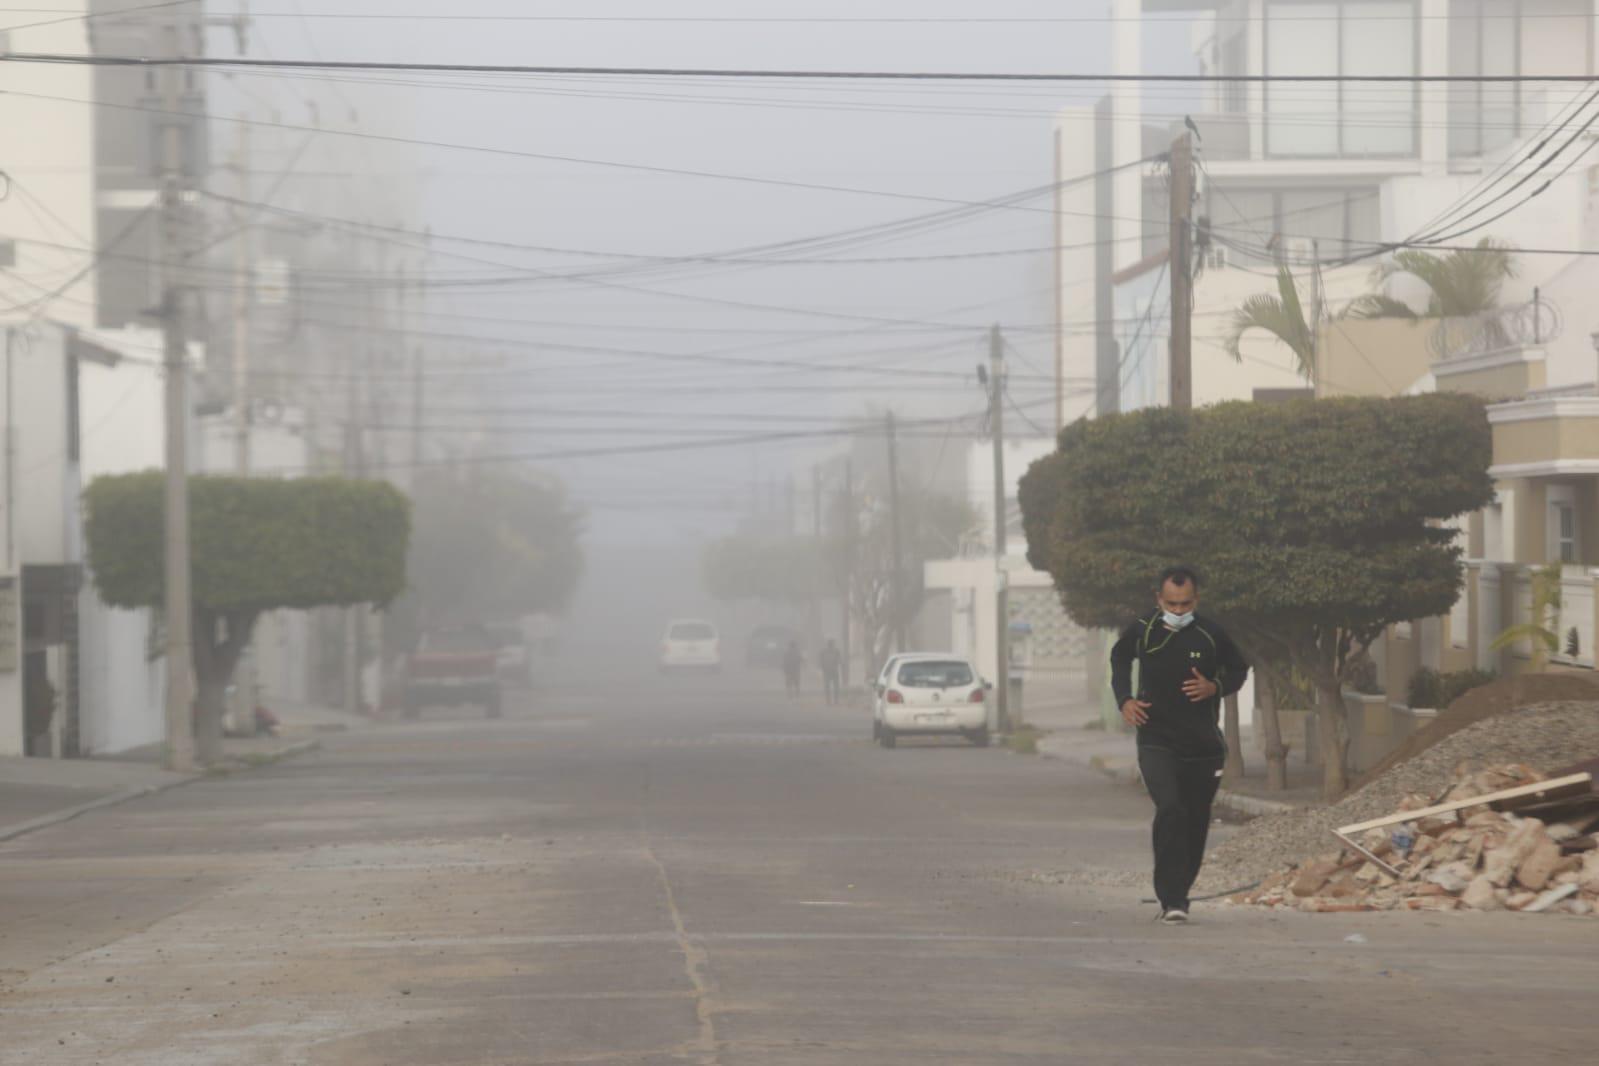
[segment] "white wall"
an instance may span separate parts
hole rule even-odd
[[[30,305],[65,285],[60,297],[49,302],[48,313],[59,321],[90,326],[94,319],[95,273],[73,280],[92,260],[95,243],[95,179],[92,141],[94,109],[84,104],[43,99],[47,96],[83,101],[92,97],[92,67],[63,64],[0,63],[0,129],[4,135],[0,166],[14,182],[10,195],[0,202],[0,235],[17,240],[15,268],[0,272],[0,306],[35,310]],[[87,14],[87,0],[30,0],[28,13],[4,17],[5,24],[51,23],[59,11],[62,22],[9,32],[9,51],[80,54],[89,52],[85,21],[71,16]]]
[[[0,540],[11,536],[13,543],[0,544],[0,566],[8,559],[13,566],[55,564],[76,561],[76,477],[69,459],[67,421],[65,330],[50,322],[21,322],[0,326],[6,336],[0,340],[0,354],[6,365],[0,372],[0,422],[9,411],[10,457],[4,469],[11,481],[0,498]]]
[[[91,575],[80,598],[80,737],[88,754],[113,753],[161,741],[164,737],[164,660],[151,656],[152,622],[150,610],[126,610],[107,607],[94,590]],[[127,352],[131,358],[114,368],[84,365],[81,381],[82,476],[85,487],[100,476],[164,467],[164,381],[158,367],[148,362],[159,349],[158,335],[145,330],[95,333],[96,342]]]
[[[966,451],[965,474],[966,501],[979,516],[985,542],[990,544],[994,527],[993,508],[994,478],[992,441],[970,444]],[[1019,482],[1032,464],[1055,450],[1054,438],[1025,437],[1020,439],[1007,439],[1005,450],[1005,489],[1008,511],[1015,511]],[[1007,547],[1011,555],[1020,556],[1025,554],[1026,546],[1017,535],[1008,537]]]

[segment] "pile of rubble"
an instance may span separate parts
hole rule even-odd
[[[1526,765],[1504,765],[1478,770],[1464,764],[1456,770],[1453,783],[1439,796],[1408,794],[1392,816],[1341,828],[1334,837],[1346,845],[1339,850],[1269,876],[1255,888],[1228,898],[1233,902],[1324,912],[1386,910],[1507,910],[1594,915],[1599,908],[1599,801],[1590,772],[1564,773],[1548,779]]]

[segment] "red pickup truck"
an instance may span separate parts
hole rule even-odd
[[[407,661],[405,685],[405,714],[416,718],[424,707],[474,704],[483,707],[489,717],[496,718],[502,714],[502,692],[498,669],[498,645],[491,631],[482,626],[464,626],[433,631],[425,635]]]

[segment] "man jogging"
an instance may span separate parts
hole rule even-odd
[[[1190,569],[1175,566],[1162,572],[1157,583],[1156,607],[1125,629],[1111,651],[1113,693],[1126,723],[1136,727],[1139,770],[1156,808],[1153,830],[1155,891],[1161,908],[1160,920],[1172,925],[1188,921],[1189,893],[1202,864],[1212,807],[1227,752],[1218,724],[1221,699],[1240,690],[1249,668],[1233,641],[1210,619],[1198,616],[1199,580]],[[1137,695],[1132,687],[1132,667],[1138,663]]]

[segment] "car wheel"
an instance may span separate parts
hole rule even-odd
[[[895,749],[897,742],[897,737],[895,732],[891,729],[883,726],[879,726],[878,731],[878,739],[881,746],[885,749]]]
[[[874,742],[881,740],[881,725],[874,717],[872,724],[872,738]]]
[[[989,747],[991,738],[989,730],[986,727],[978,730],[971,731],[966,734],[968,739],[974,746],[981,747]]]

